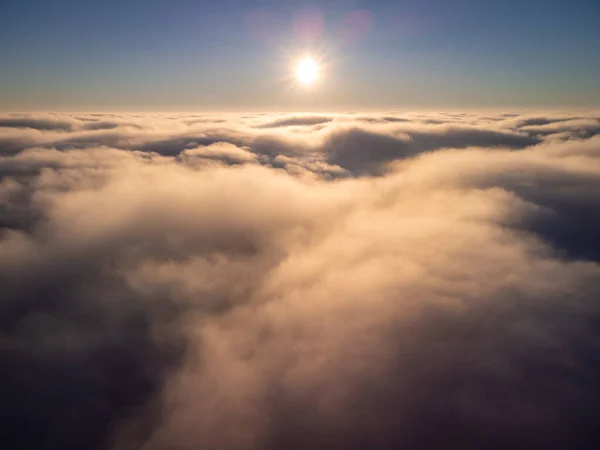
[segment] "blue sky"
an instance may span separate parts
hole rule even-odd
[[[325,2],[221,0],[214,2],[184,0],[104,1],[62,0],[21,0],[0,3],[0,108],[10,110],[33,109],[113,110],[336,110],[363,109],[592,107],[600,106],[600,2],[596,0],[423,0],[369,1],[333,0]],[[294,60],[309,51],[324,62],[321,83],[310,89],[299,89],[290,77]],[[302,37],[294,25],[308,12],[322,19],[323,27],[308,40]],[[361,26],[347,19],[357,12],[368,19]]]

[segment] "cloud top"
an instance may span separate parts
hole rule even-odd
[[[231,449],[480,449],[589,449],[600,442],[597,420],[599,362],[600,228],[600,142],[594,114],[392,114],[322,116],[78,115],[37,114],[0,117],[0,394],[3,400],[1,438],[10,448],[183,450],[200,448]]]

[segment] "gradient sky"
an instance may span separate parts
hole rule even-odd
[[[377,0],[367,1],[339,0],[305,3],[294,0],[223,0],[212,2],[185,0],[116,0],[94,1],[70,0],[19,0],[0,3],[0,110],[50,109],[55,110],[319,110],[435,108],[562,107],[596,107],[600,105],[600,0]],[[318,87],[299,89],[290,76],[293,61],[308,51],[323,61],[324,74]]]

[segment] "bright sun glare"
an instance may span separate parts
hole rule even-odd
[[[309,56],[306,56],[297,63],[296,70],[296,77],[299,82],[304,85],[312,85],[317,80],[319,73],[319,66],[315,60]]]

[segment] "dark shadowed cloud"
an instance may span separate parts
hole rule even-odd
[[[68,131],[72,130],[73,126],[76,122],[75,118],[70,120],[63,118],[58,118],[48,114],[49,115],[40,115],[35,117],[23,115],[4,116],[0,116],[0,127],[21,128],[28,128],[40,130],[59,130]]]
[[[451,127],[441,126],[427,129],[409,129],[400,133],[374,132],[359,128],[352,128],[333,133],[328,138],[324,147],[328,161],[355,172],[369,172],[380,169],[382,163],[413,156],[417,154],[443,148],[464,148],[473,146],[491,147],[521,148],[541,142],[537,138],[515,133],[455,126]]]
[[[279,127],[300,126],[308,126],[320,124],[329,122],[333,120],[331,117],[321,116],[299,116],[295,117],[287,117],[260,124],[256,127],[261,128],[275,128]]]

